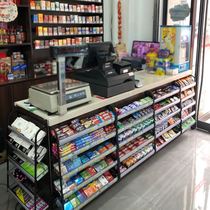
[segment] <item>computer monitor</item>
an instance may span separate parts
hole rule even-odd
[[[115,59],[116,58],[114,48],[112,43],[110,42],[103,42],[101,43],[94,43],[88,44],[88,55],[85,66],[86,65],[88,67],[96,67],[108,62],[113,62]]]
[[[151,51],[154,51],[158,53],[158,52],[160,48],[160,43],[158,42],[142,41],[133,41],[133,43],[131,55],[133,57],[141,58],[142,59],[146,59],[146,54]]]

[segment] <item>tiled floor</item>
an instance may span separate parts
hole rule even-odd
[[[120,182],[86,207],[85,210],[168,210],[210,210],[210,145],[210,134],[203,133],[198,131],[190,131],[169,145],[155,156],[139,167]],[[8,198],[5,187],[0,187],[0,210],[13,210],[15,203],[11,197],[9,197],[9,208],[7,209],[6,205]],[[2,174],[0,177],[0,183],[5,183],[5,166],[1,166],[0,170]]]

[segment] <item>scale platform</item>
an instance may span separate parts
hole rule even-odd
[[[75,80],[69,79],[65,79],[65,92],[62,96],[64,103],[62,104],[59,103],[60,99],[60,93],[58,89],[58,82],[54,81],[36,85],[31,87],[29,90],[29,100],[32,105],[44,111],[46,111],[50,113],[55,113],[57,112],[65,114],[69,108],[72,108],[88,102],[91,101],[92,97],[90,87],[88,83],[82,82]]]

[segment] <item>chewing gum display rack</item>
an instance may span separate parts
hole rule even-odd
[[[78,117],[63,121],[57,125],[49,126],[47,135],[50,140],[48,150],[50,147],[50,182],[53,189],[52,197],[59,209],[66,210],[71,210],[80,209],[84,207],[89,203],[122,179],[169,144],[174,141],[185,132],[195,126],[195,105],[195,85],[194,78],[190,76],[163,86],[135,96],[135,99],[118,102]],[[33,116],[37,116],[33,113],[29,114]],[[27,192],[28,188],[22,188]]]

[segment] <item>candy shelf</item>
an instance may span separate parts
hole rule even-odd
[[[192,112],[184,118],[183,117],[182,122],[184,122],[195,115],[196,113],[196,111],[194,111]]]
[[[181,109],[178,109],[178,110],[172,113],[166,117],[160,120],[156,121],[156,125],[162,124],[164,122],[168,120],[174,116],[175,116],[181,112]]]
[[[181,98],[181,102],[183,102],[189,99],[194,98],[195,94],[195,93],[192,94],[182,99]]]
[[[161,149],[165,147],[170,143],[175,140],[175,139],[181,135],[181,132],[178,133],[172,138],[166,142],[162,144],[162,145],[158,147],[159,146],[156,146],[156,150],[157,152],[161,150]]]
[[[128,158],[143,148],[147,145],[153,142],[154,140],[154,138],[153,138],[149,140],[148,140],[144,143],[129,153],[120,158],[120,162],[121,162]]]
[[[192,122],[187,128],[182,128],[182,133],[184,133],[189,130],[192,129],[190,128],[196,124],[196,121]]]
[[[169,131],[180,124],[181,122],[181,120],[178,120],[177,122],[163,130],[163,131],[157,134],[156,133],[156,138],[160,137],[161,136],[165,133]]]
[[[122,128],[121,127],[118,131],[118,135],[119,134],[136,125],[152,117],[153,115],[153,113],[151,113],[143,117],[138,120],[135,120],[135,122],[127,125]]]
[[[86,129],[85,130],[71,136],[63,140],[59,140],[59,145],[62,146],[70,142],[75,139],[85,135],[86,134],[90,133],[94,131],[104,127],[110,124],[114,123],[115,119],[110,119],[112,120],[109,120],[105,122],[99,124],[90,128]]]
[[[74,27],[78,26],[80,27],[85,25],[88,26],[101,26],[104,24],[102,23],[32,23],[32,27],[42,26],[45,27],[49,27],[60,26],[64,26],[69,27],[76,26]]]
[[[120,120],[134,113],[142,110],[149,107],[149,106],[153,105],[153,103],[150,103],[146,104],[137,108],[138,109],[133,109],[130,111],[125,113],[118,116],[118,120]]]
[[[180,99],[175,101],[174,102],[167,105],[155,111],[155,113],[156,115],[166,110],[171,107],[180,103]]]
[[[121,147],[125,145],[138,137],[146,133],[154,128],[154,124],[151,125],[139,132],[132,136],[126,140],[119,143],[119,147]]]
[[[107,171],[109,171],[109,170],[117,165],[117,161],[114,162],[114,163],[104,169],[100,172],[93,176],[89,179],[85,181],[75,188],[74,190],[66,192],[65,194],[63,191],[64,196],[64,199],[66,199],[72,195],[74,193],[87,185],[101,176]],[[57,190],[60,191],[60,189]],[[64,191],[65,189],[62,190]]]
[[[31,13],[32,14],[44,13],[46,14],[57,15],[55,14],[59,15],[63,14],[64,15],[89,15],[94,16],[98,15],[99,16],[103,15],[103,12],[82,12],[68,11],[64,11],[48,10],[33,10],[32,8]]]
[[[192,107],[196,104],[195,100],[194,102],[182,108],[182,111],[186,110]]]
[[[92,143],[89,145],[74,152],[73,152],[70,154],[60,158],[61,162],[64,162],[72,158],[73,157],[78,155],[98,145],[116,136],[116,132],[113,132],[109,134],[105,137],[104,137],[97,141]]]
[[[85,164],[82,165],[76,169],[71,171],[72,172],[67,173],[62,175],[63,179],[67,180],[68,179],[79,172],[91,165],[99,161],[110,154],[116,151],[116,147],[113,147],[113,148],[98,156],[93,159]],[[58,167],[59,169],[58,162],[55,166],[54,164],[55,171],[56,169],[57,174],[59,174],[59,170]]]
[[[24,47],[31,46],[31,43],[23,43],[21,44],[12,44],[0,45],[0,49],[7,48],[21,47]]]
[[[76,210],[79,210],[83,208],[84,207],[93,200],[100,195],[109,188],[113,185],[118,181],[118,178],[115,178],[115,179],[105,186],[92,196],[89,198],[83,203],[78,207],[74,209]]]
[[[156,151],[153,151],[148,154],[143,158],[135,164],[129,168],[121,174],[121,178],[125,177],[127,175],[136,168],[147,160],[156,153],[154,152]]]
[[[175,95],[179,93],[180,91],[181,90],[176,90],[172,92],[163,96],[163,97],[155,99],[154,102],[157,103],[163,100]]]
[[[188,89],[192,88],[196,86],[196,82],[193,83],[185,87],[181,87],[181,92],[182,92]]]

